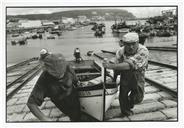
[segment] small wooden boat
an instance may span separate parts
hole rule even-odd
[[[117,32],[122,33],[128,33],[129,32],[129,28],[122,28],[117,30],[119,31]]]
[[[18,37],[20,35],[18,34],[12,34],[12,37]]]
[[[117,23],[115,20],[115,25],[114,23],[111,27],[113,33],[126,33],[130,31],[130,27],[131,26],[127,25],[126,21],[122,21],[122,19],[120,23]]]
[[[129,28],[122,28],[120,29],[112,29],[112,32],[119,33],[128,33],[129,32]]]
[[[18,42],[13,40],[14,41],[11,41],[12,46],[13,45],[16,45]]]
[[[115,82],[112,82],[112,78],[110,76],[106,77],[105,87],[104,84],[101,74],[101,69],[95,61],[91,60],[85,60],[80,63],[71,62],[72,65],[75,71],[77,76],[81,82],[79,86],[77,87],[79,94],[80,102],[81,106],[81,110],[87,114],[101,121],[104,119],[105,112],[107,111],[115,97],[118,90],[118,89]]]
[[[38,38],[38,34],[34,33],[32,36],[32,39],[37,39]]]
[[[101,37],[102,39],[103,35],[103,31],[97,31],[94,33],[95,37]]]
[[[62,31],[56,30],[58,31],[51,31],[50,34],[55,34],[59,36],[63,35],[62,34]]]
[[[77,27],[72,26],[66,29],[69,31],[72,31],[77,29]]]
[[[21,36],[17,38],[16,38],[13,40],[11,42],[12,45],[17,45],[15,44],[23,45],[27,44],[27,39],[22,36]]]
[[[56,37],[52,35],[47,35],[47,39],[55,39]]]

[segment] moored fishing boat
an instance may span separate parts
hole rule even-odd
[[[81,107],[81,110],[87,114],[97,119],[98,120],[102,121],[104,117],[105,112],[107,111],[115,97],[118,90],[116,83],[114,82],[113,81],[111,76],[106,77],[105,87],[104,88],[104,83],[102,79],[101,73],[101,69],[94,60],[85,60],[80,63],[71,62],[72,65],[78,77],[81,82],[80,83],[78,87],[77,85],[77,90],[78,90]],[[105,92],[104,94],[104,90],[105,88]]]
[[[27,44],[27,39],[23,36],[19,36],[17,37],[16,37],[11,40],[11,44],[13,45],[20,44],[18,45],[23,45]]]
[[[50,34],[57,34],[55,35],[61,36],[62,35],[62,31],[56,30],[55,31],[51,31]]]
[[[46,36],[48,40],[49,39],[55,39],[56,37],[57,36],[53,35],[50,34]]]
[[[131,27],[127,25],[125,21],[123,22],[121,21],[120,23],[116,23],[116,20],[114,25],[113,23],[112,27],[111,25],[112,32],[117,33],[125,33],[129,32],[130,28]]]
[[[129,32],[129,28],[121,28],[119,29],[112,29],[113,32],[120,33],[128,33]]]

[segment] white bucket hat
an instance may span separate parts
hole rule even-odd
[[[133,32],[128,32],[130,33],[125,34],[122,39],[124,43],[125,42],[127,43],[138,42],[139,41],[139,37],[137,33]]]
[[[43,48],[40,52],[40,55],[44,55],[48,53],[48,50],[44,49]]]

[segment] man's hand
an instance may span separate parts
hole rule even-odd
[[[53,121],[51,118],[47,117],[44,118],[40,121],[47,121],[48,122]]]
[[[53,120],[43,114],[43,111],[42,113],[36,104],[29,103],[28,101],[27,105],[30,110],[34,116],[35,115],[40,121],[51,121]]]
[[[108,68],[108,62],[103,61],[102,64],[104,68]]]
[[[103,61],[102,64],[104,68],[112,69],[113,68],[113,64],[112,64],[107,61]]]

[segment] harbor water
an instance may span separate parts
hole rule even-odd
[[[112,33],[111,28],[112,24],[114,24],[114,21],[108,21],[104,22],[106,26],[106,32],[103,37],[104,38],[97,38],[94,36],[94,32],[92,29],[91,31],[92,25],[82,27],[75,29],[77,30],[69,31],[64,31],[61,36],[57,37],[55,38],[57,39],[46,39],[46,33],[43,34],[43,39],[27,39],[28,43],[25,45],[11,45],[11,35],[7,35],[7,48],[6,46],[7,65],[9,65],[17,63],[33,57],[38,57],[39,55],[39,51],[43,48],[47,48],[50,52],[55,53],[62,53],[65,57],[69,59],[73,59],[73,52],[76,47],[78,47],[83,55],[85,55],[89,51],[95,51],[95,52],[99,51],[103,49],[109,50],[113,50],[118,49],[119,45],[118,43],[121,38],[122,38],[123,34],[118,35]],[[155,37],[147,39],[145,45],[148,46],[177,46],[177,40],[176,36],[172,37]]]

